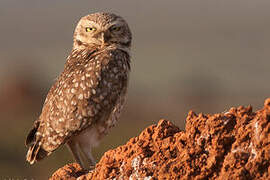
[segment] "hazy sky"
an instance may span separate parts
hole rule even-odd
[[[92,12],[101,11],[114,12],[124,17],[129,23],[133,33],[133,55],[132,88],[136,89],[143,87],[145,91],[153,91],[153,88],[170,91],[176,88],[183,92],[190,91],[190,88],[203,88],[204,82],[198,84],[201,80],[211,84],[216,84],[227,93],[240,93],[244,91],[250,94],[268,92],[269,88],[268,80],[270,63],[269,59],[270,35],[270,0],[223,0],[219,1],[211,0],[205,0],[163,1],[159,0],[137,1],[101,1],[97,0],[89,1],[60,0],[56,1],[32,0],[17,1],[13,0],[1,0],[0,9],[1,35],[0,52],[0,75],[13,72],[17,73],[32,70],[48,84],[61,70],[72,45],[72,35],[75,26],[80,17]],[[249,85],[252,80],[253,86]]]

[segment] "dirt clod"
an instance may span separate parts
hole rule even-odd
[[[165,120],[160,120],[157,125],[152,125],[147,128],[137,137],[132,138],[124,145],[112,150],[107,151],[103,156],[92,172],[84,173],[76,163],[66,165],[55,172],[50,180],[63,179],[78,179],[82,180],[95,179],[143,179],[147,180],[164,179],[246,179],[270,179],[270,99],[267,99],[264,104],[264,108],[253,113],[251,106],[245,107],[231,108],[228,112],[210,115],[208,114],[198,114],[190,111],[186,120],[186,126],[185,131],[181,131],[169,121]]]

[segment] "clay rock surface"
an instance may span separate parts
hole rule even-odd
[[[132,138],[124,145],[112,150],[107,151],[96,165],[95,169],[90,172],[83,172],[81,168],[75,163],[66,165],[58,170],[52,175],[51,180],[66,179],[76,179],[80,180],[99,179],[140,179],[144,180],[167,179],[253,179],[270,179],[270,113],[270,99],[266,99],[263,109],[253,112],[251,106],[245,107],[232,108],[227,112],[212,115],[206,114],[196,114],[190,111],[186,120],[186,126],[185,131],[181,131],[169,121],[165,120],[160,120],[157,125],[153,125],[147,128],[137,137]]]

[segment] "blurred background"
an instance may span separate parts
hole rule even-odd
[[[0,115],[0,179],[10,178],[19,179],[46,179],[56,170],[67,163],[73,161],[67,149],[63,147],[41,162],[31,166],[25,162],[25,154],[27,150],[24,145],[24,140],[34,121],[39,116],[43,102],[50,87],[59,73],[63,70],[64,62],[72,47],[72,35],[76,24],[81,16],[98,11],[107,11],[116,13],[124,17],[133,31],[132,68],[128,100],[121,118],[118,124],[104,140],[99,147],[93,151],[98,161],[104,152],[123,144],[130,138],[137,135],[146,127],[163,118],[167,119],[184,129],[185,119],[189,110],[197,112],[212,113],[224,112],[232,106],[246,105],[251,104],[256,109],[261,108],[265,98],[270,96],[269,70],[270,66],[270,0],[203,0],[164,1],[158,0],[148,0],[126,1],[122,0],[108,1],[92,0],[84,1],[62,0],[55,1],[33,0],[16,1],[12,0],[0,0]]]

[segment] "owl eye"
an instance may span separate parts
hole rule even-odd
[[[111,26],[111,31],[116,31],[114,32],[119,31],[121,30],[121,26],[113,26],[112,28]]]
[[[86,27],[85,31],[86,29],[86,32],[92,32],[96,30],[96,28],[94,27]]]

